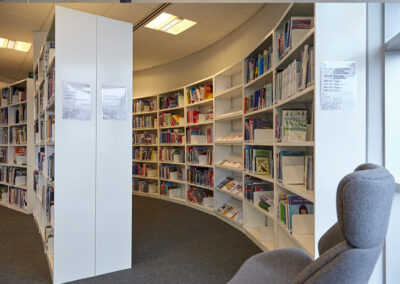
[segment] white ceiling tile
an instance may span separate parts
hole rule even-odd
[[[126,3],[122,4],[118,3],[114,3],[110,8],[104,15],[104,16],[123,21],[129,22],[134,24],[135,23],[142,19],[145,15],[151,11],[150,9],[145,6],[137,4],[128,4]]]
[[[212,15],[215,15],[224,8],[225,4],[214,4],[186,3],[181,4],[173,4],[166,9],[166,12],[175,15],[179,17],[188,19],[193,21],[200,22]]]
[[[204,24],[214,27],[217,27],[224,30],[231,31],[235,29],[239,26],[241,25],[249,19],[249,16],[243,14],[229,9],[223,9],[225,10],[221,10],[218,14],[210,16],[203,21]]]

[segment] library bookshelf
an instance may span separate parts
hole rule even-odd
[[[63,283],[131,267],[131,233],[132,229],[131,212],[131,166],[132,94],[132,24],[130,24],[57,6],[49,29],[42,42],[35,42],[34,47],[40,51],[34,61],[34,72],[35,88],[33,117],[35,164],[32,173],[34,180],[34,205],[33,214],[41,236],[54,283]],[[121,103],[119,111],[114,112],[115,104],[110,102],[110,98]],[[117,53],[114,47],[109,43],[118,43]],[[118,238],[118,243],[108,241]],[[120,139],[112,139],[113,135],[117,135]]]
[[[276,25],[242,60],[212,76],[170,92],[151,96],[153,100],[159,103],[162,96],[179,93],[183,94],[184,102],[170,109],[183,109],[184,123],[178,127],[186,126],[182,143],[167,146],[185,148],[184,159],[174,166],[186,168],[179,181],[156,176],[152,178],[159,187],[145,188],[145,180],[141,188],[133,186],[132,194],[162,199],[192,207],[213,215],[243,232],[264,251],[290,247],[301,248],[314,258],[317,254],[317,241],[336,220],[335,197],[337,184],[343,176],[350,172],[359,164],[365,162],[365,83],[364,75],[365,57],[359,56],[366,53],[362,48],[346,49],[337,43],[346,37],[346,25],[331,26],[327,19],[343,21],[356,20],[362,22],[365,17],[365,5],[329,4],[310,4],[296,3],[290,5]],[[357,98],[358,103],[356,111],[346,112],[320,110],[320,82],[318,66],[322,61],[331,59],[357,62],[358,81]],[[307,117],[302,139],[295,141],[280,134],[282,112],[295,110],[305,111]],[[308,163],[299,169],[308,173],[302,175],[302,182],[289,181],[282,174],[282,161],[290,153],[301,154]],[[278,44],[278,39],[285,31],[286,23],[299,18],[312,20],[311,26],[295,34],[289,46]],[[269,171],[258,172],[246,164],[246,152],[254,149],[263,150],[268,153]],[[210,163],[200,165],[189,161],[189,148],[195,145],[212,150]],[[291,196],[303,202],[309,214],[295,214],[292,223],[285,212],[285,204]],[[261,183],[270,196],[268,211],[259,205],[260,195],[256,199],[254,192],[248,196],[247,185]],[[212,97],[203,101],[193,102],[187,99],[192,88],[207,84],[212,85]],[[203,140],[196,144],[188,138],[192,125],[200,128],[200,135],[204,134],[204,127],[212,127],[212,140],[209,144]],[[212,184],[198,183],[188,178],[192,168],[198,171],[212,170]],[[247,133],[249,123],[256,120],[271,121],[269,132],[258,132],[251,137]],[[195,109],[204,115],[208,105],[214,114],[208,121],[200,120],[195,123],[188,121],[188,111]],[[217,186],[220,181],[230,177],[244,187],[241,192],[233,192]],[[247,107],[254,94],[263,88],[268,101],[260,107]],[[294,79],[290,89],[288,71],[293,72],[295,63],[308,68],[296,72],[304,75],[307,80]],[[249,66],[259,59],[259,54],[263,55],[264,64],[262,72],[255,72]],[[364,25],[358,25],[360,43],[365,40]],[[200,190],[200,196],[194,204],[192,198],[194,190]],[[235,208],[234,213],[222,210],[227,205]],[[171,184],[169,189],[162,188],[162,183],[167,181]],[[332,158],[332,149],[336,149],[339,144],[340,148]],[[164,128],[157,125],[159,136]],[[156,146],[162,147],[158,135]],[[147,98],[134,98],[134,103]],[[134,116],[145,115],[134,111]],[[353,19],[352,13],[357,15],[357,19]]]
[[[31,214],[33,206],[32,179],[31,175],[26,174],[32,171],[33,153],[32,145],[33,145],[32,135],[33,131],[31,106],[34,92],[33,80],[28,78],[14,83],[6,87],[1,90],[0,112],[0,155],[0,167],[1,171],[0,178],[0,205],[27,214]]]

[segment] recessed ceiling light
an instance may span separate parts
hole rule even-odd
[[[0,48],[5,48],[18,51],[24,52],[28,52],[31,47],[32,44],[27,42],[17,41],[11,40],[4,38],[0,38]]]
[[[8,39],[2,38],[0,38],[0,48],[6,48],[8,43]]]
[[[189,20],[185,19],[183,20],[172,27],[166,32],[176,35],[182,32],[196,24],[196,22]]]
[[[7,48],[9,49],[13,49],[15,44],[15,41],[11,40],[8,40]]]
[[[163,12],[147,24],[146,23],[145,27],[157,30],[159,30],[166,25],[177,18],[176,16],[166,13]]]
[[[166,13],[163,12],[147,24],[146,23],[145,27],[165,32],[175,35],[176,35],[182,32],[196,24],[198,24],[195,22],[190,20],[178,18],[179,17]]]
[[[14,50],[25,52],[28,52],[31,46],[31,43],[24,42],[20,41],[16,41],[16,43],[14,47]]]

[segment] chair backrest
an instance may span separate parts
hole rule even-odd
[[[393,176],[384,168],[371,164],[364,164],[356,168],[354,172],[344,177],[338,185],[337,194],[337,210],[338,222],[321,238],[319,245],[320,257],[307,266],[296,278],[294,282],[299,283],[367,283],[382,249],[387,230],[395,185]]]

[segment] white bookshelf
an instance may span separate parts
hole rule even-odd
[[[247,200],[244,194],[239,196],[223,190],[209,187],[213,192],[213,211],[201,205],[194,206],[183,197],[179,199],[179,203],[212,214],[243,232],[263,250],[293,247],[303,249],[315,258],[317,251],[317,241],[322,235],[336,220],[335,197],[337,185],[341,178],[365,161],[365,52],[362,48],[363,44],[351,47],[341,44],[342,40],[348,40],[348,22],[358,23],[351,34],[357,33],[359,42],[365,42],[365,4],[308,4],[296,3],[290,5],[276,25],[243,59],[213,76],[213,124],[214,131],[212,144],[204,144],[213,148],[213,161],[214,177],[214,186],[223,178],[230,176],[242,182],[252,178],[268,183],[273,190],[274,205],[267,211]],[[349,60],[357,62],[357,103],[357,110],[352,112],[324,111],[320,109],[320,91],[321,85],[318,68],[322,60]],[[277,72],[286,67],[296,59],[300,59],[300,53],[305,45],[317,47],[314,51],[314,74],[315,82],[294,93],[290,96],[279,100],[275,95]],[[314,230],[301,234],[291,233],[278,217],[278,198],[281,193],[297,195],[313,203],[314,213],[311,217],[314,223]],[[280,150],[303,151],[314,158],[313,167],[313,189],[306,189],[304,184],[285,184],[278,179],[277,154]],[[280,109],[299,109],[307,109],[310,114],[308,121],[310,134],[304,142],[278,141],[275,136],[276,117]],[[245,164],[244,149],[251,146],[272,150],[273,156],[273,175],[262,175],[239,168],[231,168],[218,164],[227,157],[235,155]],[[310,29],[300,38],[293,42],[291,47],[282,58],[278,59],[277,52],[277,33],[282,30],[286,21],[295,16],[302,17],[314,17],[314,27]],[[274,136],[269,140],[254,141],[244,139],[245,120],[250,118],[261,118],[271,120]],[[247,67],[248,61],[271,45],[273,51],[271,67],[258,77],[248,81]],[[243,100],[267,84],[272,84],[273,94],[273,103],[264,108],[246,112]],[[221,205],[230,200],[243,209],[243,223],[239,223],[221,214],[217,210]],[[224,141],[219,139],[229,134],[238,132],[243,136],[238,141]],[[132,191],[136,194],[176,202],[176,198]],[[211,79],[207,78],[183,87],[185,89]],[[197,105],[186,103],[184,114]],[[329,20],[334,21],[341,24],[332,25]],[[186,168],[193,166],[186,161]],[[212,102],[201,102],[200,105]],[[187,186],[193,185],[187,182]]]
[[[34,98],[35,102],[32,120],[37,127],[32,126],[34,140],[36,188],[33,214],[39,230],[54,283],[62,283],[103,274],[131,267],[131,225],[131,194],[132,180],[131,176],[132,152],[132,102],[131,98],[132,88],[132,25],[57,6],[48,32],[42,42],[35,42],[34,47],[40,51],[34,61],[35,93]],[[125,95],[125,114],[121,111],[119,117],[107,117],[105,111],[105,93],[110,90],[115,95],[117,91]],[[68,104],[67,94],[75,95],[87,107],[83,109],[76,105]],[[118,42],[118,53],[112,44]],[[43,163],[39,164],[38,158],[41,153]],[[118,238],[118,243],[108,241]],[[70,89],[66,92],[67,84]],[[66,112],[68,105],[70,112]]]
[[[32,171],[33,163],[33,127],[32,108],[34,92],[33,80],[28,78],[14,83],[6,87],[1,90],[1,97],[0,110],[1,120],[0,135],[2,140],[0,146],[2,158],[0,165],[1,169],[1,178],[0,185],[2,189],[0,193],[0,205],[27,214],[31,214],[33,209],[33,190],[32,175],[28,174]],[[21,176],[18,181],[11,180],[11,171],[18,171]],[[20,133],[18,138],[14,135]]]

